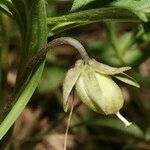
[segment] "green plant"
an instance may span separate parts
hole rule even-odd
[[[6,39],[2,42],[1,47],[0,55],[1,57],[0,62],[1,66],[0,75],[1,86],[7,82],[5,76],[7,69],[7,63],[5,64],[7,56],[8,46],[9,42],[8,38],[9,30],[6,24],[9,24],[9,20],[5,18],[5,14],[17,22],[20,34],[19,49],[19,66],[17,74],[17,78],[13,92],[14,93],[8,94],[7,86],[4,86],[1,91],[0,96],[1,100],[0,101],[0,139],[2,139],[7,132],[14,123],[29,101],[35,90],[36,89],[41,78],[44,67],[45,61],[45,54],[49,49],[49,45],[47,45],[47,36],[51,37],[57,35],[57,34],[70,29],[81,26],[102,21],[105,22],[108,30],[109,40],[109,44],[104,44],[106,48],[102,47],[105,51],[101,52],[101,57],[103,57],[105,62],[111,65],[122,66],[130,65],[134,67],[146,59],[148,55],[143,52],[139,49],[138,44],[144,42],[149,42],[149,34],[150,6],[150,0],[126,0],[128,1],[120,0],[115,0],[103,2],[102,0],[74,0],[71,10],[68,14],[56,17],[47,17],[46,2],[45,0],[0,0],[0,14],[2,30],[2,39]],[[116,26],[117,28],[117,22],[131,22],[136,23],[137,26],[135,30],[133,30],[126,34],[121,35],[118,40]],[[147,84],[147,81],[141,79],[142,77],[138,74],[136,74],[137,78],[143,84]],[[89,49],[94,49],[95,47],[91,45],[88,45]],[[47,48],[45,53],[41,53],[45,47]],[[122,76],[115,77],[119,79],[125,78]],[[129,48],[134,49],[131,54]],[[1,59],[3,55],[6,59]],[[31,63],[34,59],[36,63]],[[144,112],[148,113],[149,109]],[[131,74],[135,74],[135,72],[131,72]],[[115,55],[115,58],[110,56]],[[61,44],[67,44],[59,42]],[[38,61],[35,59],[38,58]]]

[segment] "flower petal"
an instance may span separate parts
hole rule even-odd
[[[133,86],[137,87],[138,89],[140,86],[135,79],[134,79],[128,75],[124,73],[122,73],[120,74],[114,75],[114,77],[121,81]]]
[[[122,67],[118,68],[116,67],[112,67],[102,63],[97,62],[95,59],[91,59],[90,61],[89,59],[89,65],[93,68],[94,68],[95,71],[101,73],[101,74],[112,75],[116,74],[123,73],[123,72],[131,69],[131,67]]]
[[[79,97],[83,102],[93,110],[99,113],[107,115],[110,114],[116,114],[121,108],[123,104],[123,98],[122,93],[118,85],[113,81],[109,75],[105,75],[98,73],[97,73],[89,66],[86,67],[86,68],[79,78],[76,84],[76,87],[77,93]]]
[[[95,74],[93,70],[88,66],[87,66],[84,71],[81,75],[79,79],[76,84],[76,90],[79,97],[82,101],[85,104],[93,110],[100,113],[105,114],[105,113],[101,108],[100,106],[103,106],[104,109],[105,102],[104,104],[101,97],[102,93],[101,95],[101,90],[99,86],[98,82],[94,74]]]
[[[81,60],[77,61],[74,68],[69,69],[65,77],[63,84],[63,107],[65,112],[67,112],[68,108],[68,103],[67,105],[69,95],[72,89],[76,83],[80,75],[82,69],[81,69],[83,62],[84,61]]]
[[[98,73],[96,73],[96,77],[98,81],[100,88],[101,88],[102,96],[103,103],[105,103],[105,107],[101,109],[105,110],[104,111],[106,115],[113,114],[114,114],[119,111],[122,107],[123,105],[123,101],[124,103],[122,92],[120,88],[112,79],[109,75],[105,75]]]

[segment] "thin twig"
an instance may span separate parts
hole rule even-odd
[[[74,107],[74,88],[73,91],[73,100],[71,106],[71,108],[68,119],[67,124],[65,135],[64,142],[64,149],[62,150],[66,150],[67,148],[67,137],[69,129],[71,119]]]

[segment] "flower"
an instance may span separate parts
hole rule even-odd
[[[63,84],[63,96],[64,104],[63,102],[64,110],[67,111],[68,107],[68,98],[71,91],[74,86],[77,93],[77,94],[83,103],[85,104],[94,111],[105,115],[116,114],[120,120],[121,119],[124,122],[126,126],[130,125],[131,123],[126,120],[119,112],[123,105],[124,101],[121,89],[120,88],[113,80],[111,77],[112,76],[117,79],[126,83],[134,86],[139,87],[138,83],[132,78],[126,74],[124,72],[132,68],[130,67],[120,67],[122,68],[113,67],[100,63],[93,59],[91,59],[86,63],[85,64],[83,60],[79,60],[75,63],[75,67],[71,68],[67,73]]]

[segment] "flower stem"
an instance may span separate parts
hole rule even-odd
[[[74,107],[74,88],[73,90],[73,100],[71,106],[71,108],[68,119],[67,124],[65,135],[64,143],[64,147],[63,150],[67,150],[67,137],[69,129],[71,119]]]
[[[20,80],[16,86],[15,92],[16,90],[17,92],[18,87],[20,90],[23,85],[27,80],[32,71],[38,64],[39,63],[41,62],[47,53],[49,51],[55,48],[56,47],[63,45],[69,45],[75,48],[80,54],[85,63],[88,63],[89,58],[90,59],[85,49],[80,42],[70,37],[62,37],[58,38],[50,42],[43,48],[33,57],[28,61],[28,63],[25,68],[20,78]]]

